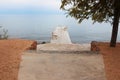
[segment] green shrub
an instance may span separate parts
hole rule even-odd
[[[2,29],[1,25],[0,28],[3,30],[0,30],[0,39],[8,39],[8,30],[3,28],[4,29]]]

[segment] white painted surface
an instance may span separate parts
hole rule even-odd
[[[67,27],[56,27],[56,28],[52,33],[51,43],[64,44],[71,44],[72,43],[68,32],[67,29]]]

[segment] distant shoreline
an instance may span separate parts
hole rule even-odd
[[[22,39],[29,40],[33,40],[37,41],[38,45],[39,44],[46,42],[44,43],[50,43],[50,39],[36,39],[32,38],[34,39],[30,38],[15,38],[17,37],[13,38],[15,37],[11,37],[8,39]],[[72,41],[72,43],[77,44],[90,44],[92,42],[90,41],[78,41],[80,42],[76,41]]]
[[[20,36],[16,37],[17,36],[13,37],[10,36],[9,39],[15,39],[13,38],[20,39],[33,40],[37,41],[38,44],[40,44],[44,42],[46,43],[50,43],[50,39],[52,38],[49,37],[43,37],[45,38],[41,37],[43,38],[39,37],[40,38],[36,37],[18,37]],[[73,38],[71,39],[72,43],[77,44],[89,44],[93,41],[104,42],[109,42],[109,40],[100,40],[94,39],[88,40],[83,38],[79,39]]]

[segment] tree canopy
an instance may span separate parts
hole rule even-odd
[[[118,0],[118,3],[115,3],[114,0],[62,0],[62,2],[61,9],[66,10],[68,14],[69,15],[79,20],[79,22],[81,22],[85,19],[93,18],[92,19],[95,23],[96,21],[99,22],[104,22],[102,21],[108,22],[112,22],[113,18],[113,14],[114,10],[113,12],[115,6],[119,6],[120,8],[120,1]]]
[[[61,9],[65,10],[69,16],[70,15],[72,17],[73,17],[79,21],[80,22],[81,22],[85,19],[87,19],[91,18],[93,21],[94,22],[110,22],[112,25],[113,23],[114,29],[116,26],[116,31],[115,29],[112,31],[115,33],[113,33],[111,42],[112,44],[112,40],[114,44],[116,44],[116,40],[115,42],[116,39],[114,39],[114,42],[113,39],[117,35],[118,29],[117,31],[119,22],[120,14],[120,0],[61,0],[62,4],[61,5]]]

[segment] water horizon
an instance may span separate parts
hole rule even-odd
[[[92,24],[94,23],[90,20],[85,20],[81,23],[79,25],[76,19],[70,17],[66,18],[66,17],[67,16],[58,14],[59,15],[52,14],[54,15],[0,15],[0,26],[3,26],[3,28],[8,29],[8,34],[10,38],[19,38],[24,39],[37,40],[39,42],[50,42],[51,34],[55,27],[62,26],[66,26],[68,27],[68,31],[71,39],[73,43],[90,43],[92,41],[105,41],[109,42],[111,38],[112,26],[110,23],[98,23]],[[120,39],[119,35],[120,31],[119,30],[118,37],[118,42]]]

